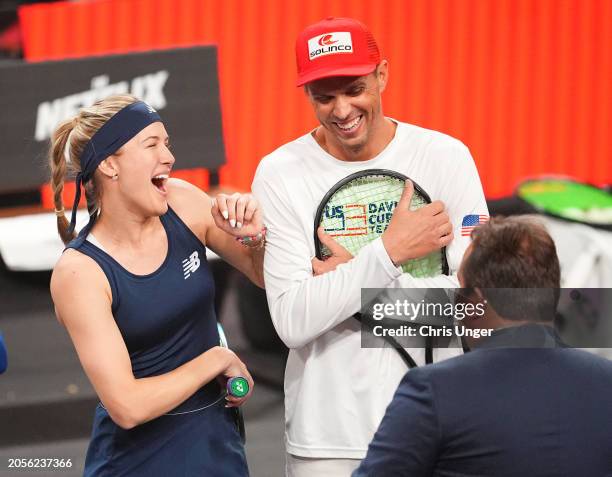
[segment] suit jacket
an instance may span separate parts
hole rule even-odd
[[[579,350],[555,346],[556,337],[551,327],[540,325],[527,325],[494,331],[478,348],[468,354],[410,371],[402,380],[360,467],[353,473],[353,477],[370,476],[449,476],[497,476],[528,477],[553,476],[592,477],[612,476],[612,362]],[[532,347],[511,349],[505,346]]]

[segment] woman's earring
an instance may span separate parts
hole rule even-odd
[[[118,181],[118,173],[116,173],[112,176],[112,180],[116,181],[117,179]]]

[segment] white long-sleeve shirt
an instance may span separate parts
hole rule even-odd
[[[360,309],[361,289],[390,287],[421,288],[448,288],[457,286],[456,275],[416,279],[393,265],[380,239],[375,240],[361,249],[353,259],[328,273],[313,278],[311,260],[315,254],[314,221],[316,210],[323,197],[336,182],[352,173],[366,169],[388,169],[403,173],[421,186],[433,200],[443,200],[454,227],[455,238],[447,249],[447,257],[452,274],[456,272],[470,238],[461,236],[462,218],[470,214],[487,215],[487,208],[477,171],[467,148],[459,141],[441,133],[397,122],[395,137],[380,154],[371,160],[356,162],[340,161],[323,150],[310,133],[279,148],[260,162],[253,184],[253,192],[261,203],[268,232],[264,266],[266,289],[271,316],[278,334],[290,349],[285,376],[286,444],[288,453],[306,457],[335,458],[364,458],[368,445],[401,378],[408,369],[393,348],[361,349],[360,323],[350,317]],[[461,349],[437,349],[433,357],[438,360],[461,353]],[[424,349],[408,350],[418,364],[424,363]]]

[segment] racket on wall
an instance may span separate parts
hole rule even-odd
[[[612,194],[589,184],[583,183],[567,178],[543,178],[539,179],[530,179],[523,182],[518,186],[516,192],[517,196],[532,207],[534,211],[565,220],[581,223],[606,230],[612,230]]]
[[[243,443],[244,445],[246,437],[244,420],[242,412],[239,407],[235,407],[231,409],[235,412],[235,417],[238,430]],[[220,340],[220,346],[225,348],[229,348],[227,340],[223,328],[220,323],[217,323],[217,327]]]
[[[351,174],[334,185],[324,197],[317,210],[314,225],[314,239],[317,258],[323,260],[332,253],[318,239],[317,230],[319,226],[352,254],[356,255],[361,248],[382,235],[388,226],[394,210],[402,195],[407,177],[398,172],[380,169],[370,169]],[[446,256],[446,249],[442,248],[421,258],[412,260],[402,265],[403,272],[408,273],[417,278],[431,277],[443,274],[450,274]],[[410,209],[416,210],[430,203],[431,199],[419,185],[413,181],[414,189]],[[417,366],[413,358],[393,337],[385,336],[385,340],[395,349],[410,368]],[[433,362],[432,340],[426,339],[426,363]],[[360,314],[355,314],[355,318],[364,323]]]

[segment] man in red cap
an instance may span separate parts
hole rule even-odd
[[[297,38],[296,49],[298,72],[297,86],[303,86],[321,126],[266,156],[259,165],[252,189],[262,204],[268,232],[264,269],[269,308],[277,332],[290,349],[285,376],[287,476],[349,475],[359,464],[407,367],[393,348],[361,349],[360,323],[350,317],[360,309],[361,288],[445,288],[457,286],[456,271],[470,238],[461,234],[462,219],[467,216],[487,216],[487,208],[476,168],[467,148],[461,142],[446,135],[394,120],[383,115],[381,97],[388,80],[388,63],[380,55],[376,41],[365,25],[349,18],[329,18],[306,28]],[[421,186],[437,203],[444,224],[416,237],[415,217],[396,208],[393,216],[401,235],[390,236],[391,229],[362,248],[354,258],[322,232],[319,237],[335,254],[324,262],[314,259],[313,221],[317,207],[330,188],[345,176],[366,169],[387,169],[403,173]],[[440,248],[445,245],[451,276],[416,278],[396,267],[393,260],[401,252],[424,246],[428,235],[434,235]],[[459,354],[461,349],[436,349],[433,356],[436,361]],[[419,365],[425,363],[424,349],[411,349],[412,356]]]

